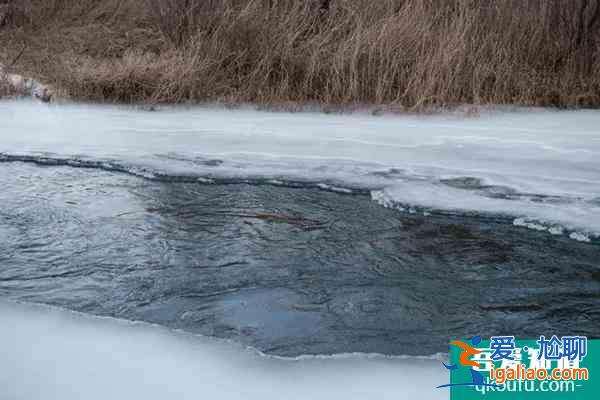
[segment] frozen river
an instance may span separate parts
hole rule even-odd
[[[27,382],[13,376],[35,375],[44,389],[60,398],[77,398],[77,385],[102,397],[115,397],[82,377],[71,393],[60,382],[71,374],[85,374],[73,367],[82,357],[120,385],[122,398],[144,378],[135,374],[129,382],[110,366],[113,361],[133,371],[141,362],[124,360],[126,350],[149,366],[150,376],[167,375],[176,391],[147,390],[143,398],[164,398],[165,393],[197,393],[200,386],[218,382],[226,398],[267,398],[287,391],[301,398],[354,398],[397,398],[399,391],[413,398],[447,398],[447,392],[432,389],[448,377],[437,358],[446,351],[450,338],[509,333],[527,337],[546,332],[600,336],[600,112],[594,111],[560,112],[537,110],[491,113],[469,119],[447,116],[391,116],[294,114],[203,108],[167,108],[153,113],[124,107],[76,105],[45,106],[25,101],[0,102],[0,314],[6,322],[0,330],[0,343],[11,343],[0,360],[0,374],[13,398],[36,398]],[[150,325],[131,325],[121,321],[139,321],[184,331],[179,335]],[[245,383],[249,394],[227,387],[227,378]],[[361,389],[341,384],[342,376],[365,381]],[[55,365],[60,378],[38,357],[63,360]],[[90,346],[119,347],[112,357]],[[40,308],[11,301],[47,304],[58,308]],[[212,372],[197,382],[191,378],[207,368]],[[64,310],[111,318],[101,320]]]

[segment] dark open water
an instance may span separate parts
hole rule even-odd
[[[507,333],[532,337],[542,334],[581,334],[600,337],[600,246],[513,226],[495,217],[456,215],[417,215],[384,208],[365,195],[350,195],[308,188],[294,188],[241,183],[224,185],[155,181],[98,169],[35,165],[21,162],[0,163],[0,297],[50,304],[92,314],[151,322],[192,332],[237,340],[269,353],[288,356],[353,352],[424,355],[447,351],[448,338]]]

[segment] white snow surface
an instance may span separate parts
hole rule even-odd
[[[281,180],[311,182],[341,192],[349,188],[370,189],[375,200],[387,206],[399,208],[416,207],[427,213],[444,210],[500,214],[514,219],[517,226],[561,232],[575,239],[585,240],[600,234],[600,110],[554,111],[545,109],[487,112],[476,118],[463,118],[455,115],[413,116],[328,115],[316,113],[274,113],[245,109],[231,110],[214,107],[165,107],[154,113],[129,107],[86,105],[44,105],[29,101],[2,101],[0,105],[0,155],[42,155],[50,157],[74,157],[87,160],[117,160],[137,171],[192,175],[207,179],[246,178],[271,179],[275,185]],[[479,187],[461,187],[446,180],[476,178]],[[499,191],[510,196],[494,196]],[[220,163],[205,162],[217,159]]]
[[[59,400],[131,400],[138,399],[149,400],[180,399],[298,400],[433,399],[449,399],[449,389],[435,389],[437,385],[447,383],[450,377],[438,360],[432,358],[390,357],[356,354],[285,359],[268,357],[229,342],[170,331],[162,327],[107,318],[92,317],[59,309],[0,301],[1,322],[0,329],[0,400],[31,400],[36,399]]]

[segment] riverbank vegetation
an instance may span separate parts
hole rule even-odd
[[[248,102],[277,107],[310,104],[333,106],[386,105],[402,110],[420,110],[464,104],[507,104],[567,107],[600,107],[600,0],[376,0],[0,0],[0,63],[17,72],[31,76],[60,89],[73,98],[108,102],[221,102],[229,104]]]

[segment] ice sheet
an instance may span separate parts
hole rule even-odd
[[[6,157],[21,155],[89,161],[101,160],[145,176],[197,176],[204,180],[260,178],[269,179],[276,184],[283,181],[311,182],[323,189],[361,188],[375,190],[374,197],[389,206],[407,205],[442,210],[463,210],[509,215],[521,227],[541,225],[554,232],[565,227],[564,234],[591,237],[600,232],[600,111],[553,111],[540,109],[494,112],[467,119],[449,115],[433,116],[411,116],[329,115],[313,113],[277,113],[202,107],[189,108],[173,107],[150,112],[127,107],[84,105],[42,105],[27,101],[0,102],[0,152]]]
[[[97,318],[46,307],[0,302],[2,321],[0,328],[0,399],[94,400],[171,399],[238,399],[242,400],[317,399],[449,399],[448,389],[434,389],[439,384],[448,383],[448,374],[438,360],[423,358],[390,358],[357,354],[332,357],[308,357],[291,360],[267,357],[232,343],[173,332],[161,327],[106,318]]]

